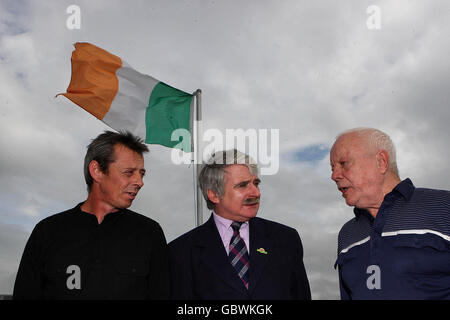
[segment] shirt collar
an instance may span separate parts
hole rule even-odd
[[[233,221],[225,218],[221,216],[220,216],[213,211],[213,217],[216,224],[216,225],[219,224],[226,228],[226,229],[230,228]],[[248,221],[246,221],[242,224],[241,228],[245,225],[247,224],[248,226]]]
[[[393,190],[393,192],[395,191],[401,194],[405,199],[405,200],[409,201],[414,193],[415,187],[412,182],[409,178],[406,178],[406,179],[399,183]]]
[[[118,211],[112,212],[109,213],[105,215],[101,224],[105,223],[105,221],[113,221],[117,219],[117,217],[121,217],[125,212],[126,214],[126,209],[119,209]],[[97,224],[98,224],[98,222],[97,217],[93,214],[86,212],[81,209],[81,207],[84,203],[85,202],[80,202],[74,209],[81,214],[91,220]]]
[[[406,179],[402,181],[398,184],[394,188],[389,194],[391,194],[398,197],[399,196],[403,197],[406,201],[409,201],[414,193],[415,187],[412,182],[409,178],[406,178]],[[360,208],[356,208],[355,206],[354,211],[354,213],[357,217],[364,213],[364,214],[367,213],[367,210]],[[386,200],[386,195],[385,198]]]

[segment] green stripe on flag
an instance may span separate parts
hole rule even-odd
[[[149,100],[149,104],[146,110],[146,138],[145,142],[151,144],[158,144],[173,148],[181,141],[171,141],[172,132],[177,129],[183,128],[192,133],[190,129],[191,103],[193,95],[184,92],[174,88],[160,81],[153,89]],[[183,151],[190,152],[191,140],[184,142],[184,146],[188,142],[189,148]]]

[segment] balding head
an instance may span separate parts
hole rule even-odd
[[[389,171],[399,178],[399,173],[397,165],[396,156],[396,152],[395,147],[390,137],[385,133],[377,129],[371,128],[360,127],[344,131],[337,136],[335,143],[339,140],[347,137],[351,137],[357,139],[360,146],[366,150],[368,154],[375,154],[380,151],[385,150],[389,157]]]
[[[384,133],[378,130],[370,128],[358,128],[343,132],[337,138],[330,152],[330,163],[332,171],[332,178],[348,205],[367,210],[375,217],[382,202],[385,195],[391,191],[399,183],[398,172],[395,157],[395,149],[390,138]]]

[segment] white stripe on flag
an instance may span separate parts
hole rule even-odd
[[[135,135],[141,137],[144,141],[146,138],[146,131],[145,116],[152,90],[159,81],[153,77],[139,73],[123,60],[123,65],[116,73],[119,80],[118,91],[111,105],[109,110],[103,119],[103,122],[116,129],[128,130]]]

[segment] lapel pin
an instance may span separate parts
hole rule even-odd
[[[260,248],[256,250],[258,252],[264,254],[268,254],[267,250],[266,252],[264,248]]]

